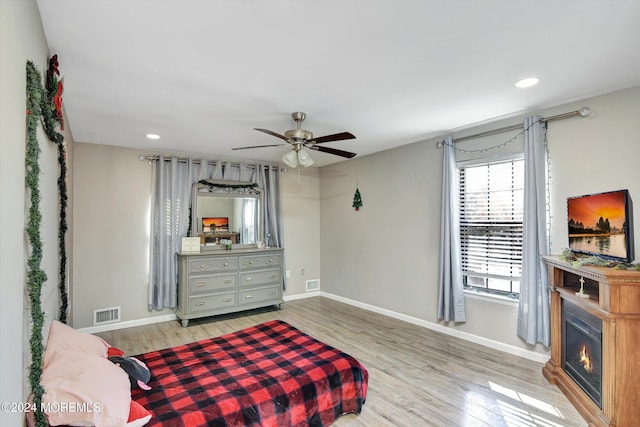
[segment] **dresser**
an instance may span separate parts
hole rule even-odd
[[[178,253],[178,303],[176,314],[184,327],[188,326],[189,320],[204,317],[235,312],[273,305],[282,308],[284,303],[282,291],[283,277],[283,248],[273,248],[269,249],[255,249],[221,250],[197,253]]]

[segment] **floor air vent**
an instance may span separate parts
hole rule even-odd
[[[118,307],[113,307],[94,310],[94,326],[110,323],[119,322],[120,318],[121,306],[116,306]]]

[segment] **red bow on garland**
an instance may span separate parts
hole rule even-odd
[[[55,76],[59,74],[59,66],[57,54],[51,57],[49,61],[49,67],[47,71],[47,75],[46,88],[49,94],[56,92],[55,93],[52,98],[53,105],[52,108],[55,113],[56,120],[60,123],[61,130],[64,130],[64,119],[62,111],[62,101],[63,103],[62,94],[64,89],[63,80],[57,81]]]

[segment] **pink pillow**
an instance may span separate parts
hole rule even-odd
[[[80,332],[54,319],[51,324],[44,357],[44,366],[46,367],[55,352],[62,351],[77,351],[106,358],[109,344],[101,338],[85,333]]]
[[[122,369],[103,357],[76,351],[54,352],[42,372],[41,384],[45,392],[43,396],[43,403],[47,417],[51,426],[87,423],[93,423],[97,427],[121,427],[126,425],[129,416],[131,403],[130,384],[128,376]]]

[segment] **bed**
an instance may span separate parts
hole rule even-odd
[[[369,372],[356,359],[307,335],[284,321],[273,320],[226,335],[135,356],[147,365],[151,373],[150,390],[132,389],[131,398],[153,414],[147,426],[311,426],[328,426],[340,416],[347,413],[360,413],[366,398]]]

